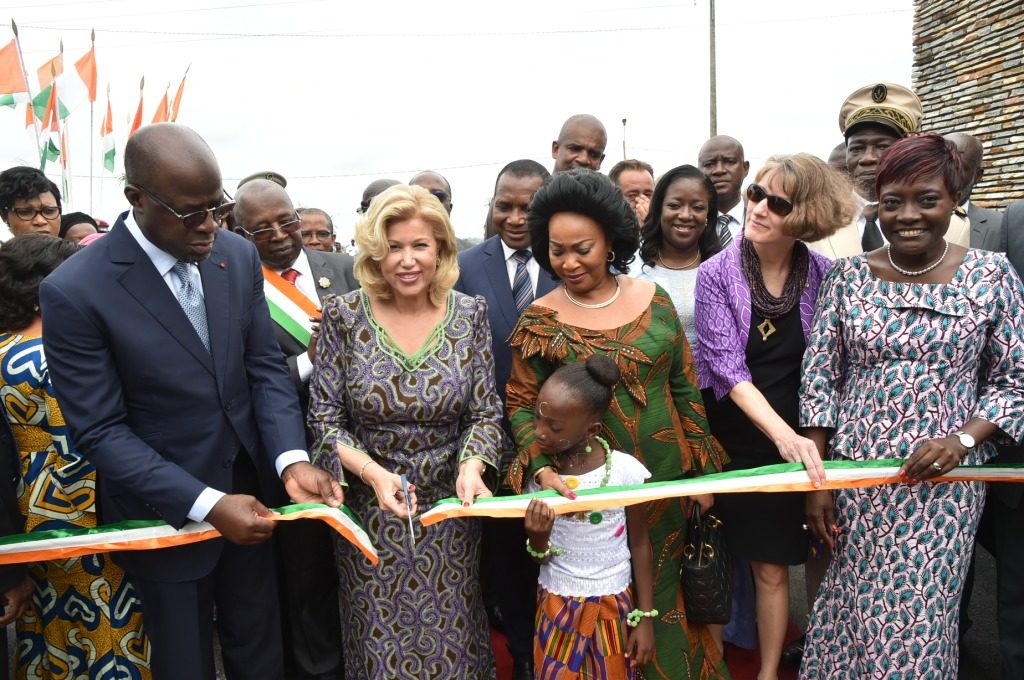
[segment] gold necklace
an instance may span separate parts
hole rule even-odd
[[[657,263],[662,267],[669,270],[677,271],[690,269],[700,261],[700,251],[698,250],[694,257],[688,262],[683,265],[676,267],[667,265],[662,258],[660,252],[656,256]]]
[[[563,285],[563,291],[568,300],[576,306],[587,309],[599,309],[607,307],[614,303],[618,298],[621,292],[621,287],[617,277],[612,277],[616,285],[616,289],[613,295],[606,301],[598,303],[585,303],[574,298],[569,292],[567,287]]]

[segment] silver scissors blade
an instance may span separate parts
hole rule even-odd
[[[408,515],[407,516],[409,533],[410,547],[414,549],[415,547],[415,537],[412,519],[413,512],[409,489],[408,479],[406,475],[402,474],[400,478],[402,486],[402,490]]]

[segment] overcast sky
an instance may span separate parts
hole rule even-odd
[[[146,76],[144,120],[149,121],[168,83],[172,94],[187,66],[191,66],[178,120],[201,133],[217,154],[229,192],[248,173],[271,168],[286,176],[295,205],[321,207],[333,215],[340,237],[349,238],[363,187],[375,178],[390,177],[406,182],[418,169],[437,169],[452,182],[454,198],[453,221],[459,236],[480,236],[496,172],[511,159],[533,158],[551,168],[550,144],[566,116],[589,112],[602,120],[610,133],[603,171],[623,157],[623,117],[627,156],[647,160],[658,174],[680,163],[692,163],[709,132],[708,0],[553,0],[394,2],[179,0],[173,2],[12,0],[1,10],[17,21],[34,93],[36,68],[56,54],[62,38],[68,67],[89,48],[89,30],[95,28],[100,91],[96,104],[94,154],[89,158],[89,106],[75,110],[69,120],[73,181],[71,209],[90,211],[89,166],[96,174],[91,213],[111,222],[126,206],[119,177],[128,122],[138,103],[140,76]],[[824,157],[840,139],[837,111],[846,95],[861,85],[885,81],[911,85],[913,4],[911,0],[861,0],[854,4],[832,0],[717,0],[718,131],[742,140],[753,170],[771,154],[804,151]],[[0,109],[0,159],[5,165],[39,165],[34,136],[24,132],[22,110]],[[118,150],[117,177],[102,172],[98,136],[109,82]]]

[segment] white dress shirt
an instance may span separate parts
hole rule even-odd
[[[510,286],[510,290],[513,289],[516,270],[518,266],[518,262],[513,257],[517,249],[510,248],[502,239],[501,241],[503,252],[505,259]],[[530,277],[533,296],[536,297],[538,278],[540,269],[535,257],[531,257],[526,263],[527,272]],[[531,248],[528,247],[523,249],[528,251],[532,252]]]
[[[133,212],[129,210],[124,219],[125,226],[155,267],[158,273],[168,286],[176,300],[180,285],[178,278],[172,271],[177,259],[159,248],[147,239],[134,219]],[[226,494],[211,487],[206,487],[198,496],[186,516],[193,521],[204,521],[215,504]],[[275,459],[275,466],[279,476],[289,464],[301,461],[309,462],[308,453],[302,450],[291,450],[282,453]],[[197,264],[189,265],[190,278],[194,287],[203,295],[203,290],[201,277]],[[308,260],[306,265],[308,270]]]

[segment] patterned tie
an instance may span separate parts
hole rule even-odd
[[[282,278],[294,286],[297,279],[300,273],[296,269],[290,268],[285,270],[281,274]]]
[[[534,299],[532,287],[532,282],[527,267],[527,263],[533,255],[529,250],[516,250],[512,257],[516,261],[517,265],[513,283],[512,291],[517,311],[520,316]]]
[[[194,286],[190,275],[190,263],[179,260],[171,269],[179,279],[180,285],[177,295],[179,303],[207,350],[210,351],[210,343],[205,306],[203,298],[196,286]]]
[[[862,212],[865,219],[865,225],[861,243],[864,252],[876,250],[884,245],[884,240],[877,223],[878,208],[877,204],[867,204]]]
[[[729,227],[732,218],[727,214],[720,214],[718,217],[718,235],[723,249],[728,247],[733,242],[733,236]]]

